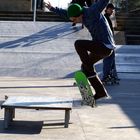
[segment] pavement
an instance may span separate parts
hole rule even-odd
[[[3,126],[4,110],[0,110],[0,140],[23,140],[24,138],[27,140],[91,140],[116,140],[120,139],[125,140],[140,140],[140,103],[139,105],[140,97],[140,64],[139,66],[140,58],[139,54],[140,52],[140,45],[117,45],[116,52],[116,63],[118,74],[121,80],[119,85],[109,86],[105,86],[111,98],[97,101],[97,108],[92,108],[88,106],[81,106],[80,102],[81,98],[78,88],[72,84],[74,83],[73,75],[75,71],[79,70],[80,66],[80,61],[74,49],[73,43],[77,39],[90,39],[90,35],[86,29],[82,29],[80,24],[73,28],[70,23],[56,22],[42,22],[0,21],[0,104],[4,100],[4,96],[37,96],[60,97],[72,99],[74,104],[71,113],[69,128],[64,128],[62,124],[64,120],[64,111],[37,110],[17,109],[15,119],[9,129],[5,130]],[[95,65],[100,77],[102,74],[102,60]]]

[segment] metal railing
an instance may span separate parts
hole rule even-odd
[[[34,5],[33,14],[34,12],[33,16],[33,20],[35,23],[36,19],[36,10],[37,0],[34,0]]]
[[[136,9],[140,9],[140,0],[110,0],[111,4],[112,2],[118,10],[119,11],[127,13],[131,11]]]

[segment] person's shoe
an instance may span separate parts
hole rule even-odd
[[[111,97],[110,96],[106,94],[102,95],[95,94],[94,98],[95,100],[102,99],[111,99]]]
[[[120,78],[116,77],[115,78],[116,81],[120,81]]]
[[[111,81],[111,76],[109,75],[101,79],[102,83],[105,85],[110,83]]]

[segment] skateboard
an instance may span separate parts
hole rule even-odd
[[[84,105],[88,105],[92,107],[95,107],[96,106],[95,103],[94,95],[90,86],[87,78],[85,74],[81,71],[77,71],[76,73],[75,71],[75,76],[74,77],[76,81],[76,85],[77,85],[80,91],[82,97],[82,101],[81,104]]]

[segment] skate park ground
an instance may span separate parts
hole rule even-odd
[[[21,140],[25,139],[34,140],[81,140],[119,140],[117,139],[127,140],[131,139],[135,140],[139,140],[140,136],[140,103],[139,105],[140,97],[140,64],[139,66],[140,58],[139,54],[140,52],[140,45],[117,45],[116,52],[116,64],[119,77],[121,79],[119,85],[107,86],[106,87],[111,98],[97,101],[97,108],[92,108],[88,106],[81,106],[80,102],[81,98],[78,88],[72,84],[75,82],[73,76],[75,71],[79,70],[80,66],[80,61],[74,49],[74,41],[78,39],[91,39],[90,35],[85,28],[82,30],[80,24],[73,28],[70,23],[58,22],[23,22],[1,21],[0,24],[0,103],[4,102],[5,95],[10,96],[35,96],[62,97],[73,101],[73,106],[70,117],[70,123],[68,128],[64,128],[63,123],[64,115],[64,111],[38,110],[17,109],[15,119],[11,126],[7,129],[4,129],[4,110],[0,109],[0,140]],[[96,64],[97,73],[101,76],[102,74],[102,60]]]

